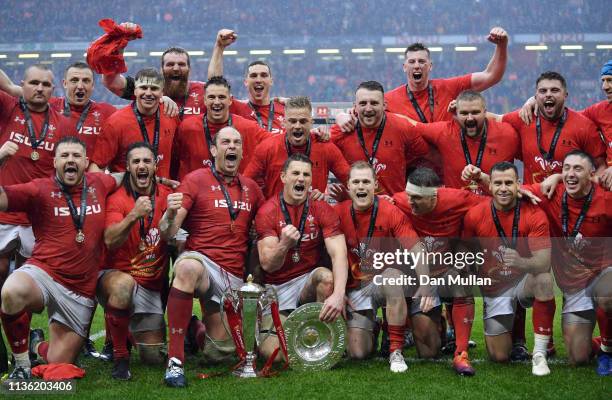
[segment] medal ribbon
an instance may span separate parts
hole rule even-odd
[[[370,165],[374,165],[373,164],[378,148],[386,123],[386,115],[383,115],[383,118],[379,127],[378,127],[372,148],[372,153],[370,156],[365,144],[363,133],[360,122],[358,120],[356,124],[356,129],[359,142],[361,146]]]
[[[274,114],[274,103],[275,102],[271,101],[269,107],[269,111],[267,128],[266,130],[271,132],[273,128]],[[265,128],[263,124],[262,118],[262,114],[258,111],[258,107],[255,105],[250,101],[248,103],[249,106],[255,114],[256,116],[257,122],[260,127]]]
[[[76,126],[76,132],[79,133],[87,117],[92,103],[90,99],[85,106],[82,111]],[[71,111],[70,106],[66,97],[64,99],[64,110],[63,114],[67,117],[71,117]]]
[[[211,171],[218,182],[223,194],[226,201],[232,227],[234,222],[238,217],[241,211],[240,207],[236,210],[233,205],[230,195],[221,176],[218,173],[213,165],[211,167]],[[236,176],[240,189],[240,201],[242,201],[242,197],[243,193],[242,184],[240,180],[239,176]]]
[[[209,153],[209,154],[211,158],[212,156],[210,150],[214,142],[212,138],[210,130],[207,119],[207,115],[203,113],[203,117],[204,135]],[[232,117],[230,113],[227,124],[227,126],[233,127],[232,121]],[[210,159],[210,160],[214,166],[214,160]]]
[[[56,176],[55,180],[67,202],[73,222],[77,231],[78,232],[82,232],[84,224],[87,204],[87,197],[88,189],[87,182],[85,174],[82,179],[83,183],[81,196],[80,203],[80,210],[77,209],[67,188]]]
[[[25,118],[29,136],[32,149],[35,150],[41,142],[43,142],[46,137],[48,129],[49,123],[49,105],[45,112],[45,117],[43,125],[41,131],[40,136],[37,140],[32,120],[31,115],[24,98],[20,96],[19,101],[19,105],[23,113]]]
[[[427,123],[429,122],[426,118],[423,112],[415,98],[413,93],[409,90],[409,86],[406,84],[406,91],[409,99],[417,114],[419,118],[422,123]],[[432,123],[434,118],[434,100],[433,89],[430,83],[428,86],[428,99],[429,107],[432,117]]]
[[[547,153],[543,148],[541,142],[542,134],[541,121],[539,113],[536,117],[536,132],[538,147],[541,154],[545,160],[550,161],[554,158],[554,154],[557,143],[567,118],[567,109],[565,109],[561,118],[558,123],[551,142],[550,147]]]
[[[378,211],[379,203],[378,198],[379,197],[375,196],[370,215],[369,224],[366,240],[362,248],[360,241],[358,245],[358,253],[361,260],[365,260],[366,256],[367,250],[371,242],[373,235]],[[358,226],[358,225],[354,208],[352,205],[350,210],[352,219],[353,225],[357,234],[357,238],[359,242]]]
[[[136,102],[132,102],[132,108],[133,112],[137,120],[143,139],[144,143],[150,144],[150,142],[146,126],[140,113],[137,108]],[[158,154],[159,143],[160,123],[160,111],[158,106],[155,117],[154,136],[152,147],[156,158]]]
[[[593,198],[594,188],[592,187],[587,196],[584,202],[579,215],[574,226],[571,233],[568,235],[569,216],[567,200],[568,195],[566,191],[564,191],[562,198],[561,216],[562,222],[562,228],[563,236],[569,238],[572,243],[576,237],[590,207]]]
[[[285,145],[288,157],[290,157],[293,153],[291,149],[291,145],[289,142],[288,136],[289,135],[285,134]],[[309,135],[308,137],[306,146],[306,150],[304,154],[309,158],[310,158],[311,148],[311,140]],[[310,135],[310,133],[307,134]]]
[[[497,232],[502,241],[505,246],[509,248],[516,249],[517,242],[519,230],[520,208],[520,199],[517,199],[517,203],[514,209],[514,213],[512,229],[512,240],[510,245],[508,242],[507,237],[497,215],[497,211],[494,205],[493,200],[491,200],[491,209],[492,215]]]
[[[145,242],[146,236],[146,232],[150,229],[152,225],[155,212],[156,183],[153,180],[152,193],[150,197],[151,201],[152,209],[150,213],[147,217],[147,228],[145,228],[145,222],[144,217],[139,217],[139,233],[141,241]],[[128,182],[129,187],[129,191],[134,199],[137,200],[140,194],[132,190],[131,186]]]
[[[472,164],[472,160],[465,136],[466,134],[464,129],[461,129],[460,136],[462,146],[464,154],[465,159],[467,164],[471,164],[479,168],[480,168],[484,152],[486,146],[487,134],[487,122],[486,119],[483,127],[483,131],[479,146],[475,164]]]
[[[294,248],[294,252],[298,252],[301,242],[305,226],[305,223],[308,215],[309,209],[309,199],[307,198],[304,204],[298,228],[299,234],[300,232],[300,237],[297,242]],[[286,204],[283,197],[283,193],[281,190],[280,195],[280,205],[285,221],[287,225],[292,224],[291,216],[290,215]]]

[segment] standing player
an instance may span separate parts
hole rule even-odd
[[[244,85],[248,91],[248,100],[242,100],[233,99],[231,107],[232,113],[257,122],[261,127],[270,132],[275,133],[280,133],[283,128],[284,106],[280,101],[270,99],[270,90],[274,83],[270,66],[263,61],[257,60],[248,65],[245,72]],[[211,57],[208,72],[208,79],[223,74],[223,51],[236,40],[237,36],[232,30],[226,29],[222,29],[218,33]]]
[[[73,363],[85,339],[94,308],[94,295],[100,258],[102,254],[102,240],[107,194],[116,189],[120,180],[105,174],[85,173],[88,163],[85,144],[72,135],[61,139],[55,147],[55,176],[37,179],[23,184],[0,187],[0,210],[27,212],[32,222],[34,232],[37,239],[32,256],[26,264],[9,276],[2,289],[1,321],[15,358],[15,369],[8,378],[15,379],[31,379],[28,339],[31,312],[39,313],[47,306],[49,319],[50,342],[37,343],[29,348],[51,363]]]
[[[91,161],[90,170],[95,171],[106,168],[112,171],[125,171],[126,152],[129,145],[135,142],[143,141],[151,145],[157,160],[157,170],[159,176],[169,178],[173,141],[179,122],[177,118],[171,118],[165,115],[159,102],[164,84],[164,79],[157,70],[150,68],[141,69],[136,75],[135,84],[135,92],[136,99],[131,105],[120,110],[107,119],[102,128],[102,135],[98,141]]]
[[[458,94],[465,90],[471,89],[480,92],[486,90],[500,81],[504,74],[507,61],[507,53],[508,35],[505,30],[499,27],[491,28],[487,39],[496,45],[495,52],[484,71],[446,79],[430,79],[429,75],[433,67],[429,49],[420,43],[414,43],[406,48],[403,69],[406,75],[407,83],[388,92],[384,97],[387,104],[387,111],[404,115],[408,117],[423,123],[451,120],[452,116],[447,110],[449,103],[456,98]]]
[[[22,96],[17,98],[0,90],[0,185],[4,186],[29,182],[33,179],[47,177],[53,173],[53,156],[57,143],[68,128],[66,119],[48,104],[54,89],[53,74],[47,65],[37,64],[27,68],[20,89]],[[16,251],[22,258],[19,263],[31,255],[34,242],[30,221],[24,212],[0,212],[0,283],[0,287],[8,275],[9,261]]]
[[[69,129],[65,134],[78,135],[86,144],[88,154],[92,154],[96,141],[100,134],[103,122],[116,111],[115,107],[107,103],[99,103],[91,100],[94,88],[94,74],[90,67],[84,62],[76,62],[71,64],[65,69],[62,83],[65,95],[64,97],[52,97],[49,101],[50,105],[70,120]],[[21,87],[13,84],[7,76],[0,69],[0,89],[16,97],[23,96],[23,91]]]
[[[477,193],[482,192],[474,181],[468,185],[460,178],[465,165],[472,165],[483,170],[489,170],[496,162],[507,161],[511,162],[516,158],[520,158],[520,141],[517,133],[511,125],[486,118],[486,106],[485,99],[479,92],[468,90],[459,94],[456,103],[456,113],[453,121],[436,122],[428,124],[418,123],[416,126],[428,143],[437,148],[444,157],[443,170],[444,186],[452,188],[472,190]]]
[[[114,345],[114,364],[112,375],[114,379],[126,380],[131,378],[129,367],[129,353],[127,348],[128,328],[132,332],[142,361],[148,364],[162,363],[160,352],[165,335],[164,309],[162,305],[161,292],[167,280],[168,258],[166,242],[159,237],[159,221],[165,209],[168,196],[175,197],[180,195],[170,195],[171,189],[155,184],[156,162],[152,147],[144,142],[136,142],[129,146],[127,152],[127,173],[124,177],[122,187],[108,198],[105,226],[104,240],[108,250],[106,268],[101,273],[98,281],[97,298],[104,307],[106,324],[110,331],[108,335],[112,337]]]
[[[242,137],[235,128],[225,127],[218,132],[210,149],[215,162],[212,168],[201,168],[187,175],[177,191],[180,195],[168,199],[168,209],[160,223],[161,238],[172,238],[182,225],[189,233],[184,251],[174,263],[174,278],[168,301],[168,327],[169,333],[168,366],[164,380],[168,386],[183,387],[187,384],[184,372],[184,339],[191,316],[194,295],[207,300],[204,320],[208,336],[213,342],[226,344],[229,339],[221,321],[218,307],[223,293],[230,288],[236,289],[242,282],[249,242],[249,232],[256,212],[264,197],[255,182],[238,173],[242,157]],[[230,354],[236,350],[231,346],[225,350]]]
[[[346,246],[337,215],[326,202],[309,200],[309,191],[312,181],[312,161],[300,152],[287,157],[281,173],[283,188],[281,192],[267,200],[257,213],[256,222],[259,257],[264,274],[264,282],[273,286],[277,292],[280,311],[293,310],[302,304],[315,301],[324,302],[320,315],[320,319],[327,322],[333,321],[344,312],[345,302],[345,291],[348,273]],[[278,347],[278,340],[271,337],[261,345],[260,351],[267,357]],[[317,267],[322,255],[323,244],[331,259],[332,271],[324,267]]]
[[[439,177],[429,168],[420,167],[410,174],[407,181],[406,190],[393,195],[393,199],[398,208],[405,213],[414,229],[422,239],[427,252],[444,254],[455,250],[453,240],[460,237],[465,214],[471,209],[483,201],[483,197],[476,195],[469,191],[442,187]],[[458,374],[466,376],[473,376],[476,373],[469,360],[468,353],[469,342],[474,316],[474,301],[471,293],[456,285],[447,285],[438,289],[438,294],[447,301],[447,311],[450,315],[448,319],[453,321],[456,334],[453,367]],[[460,273],[463,268],[460,264],[454,268],[444,265],[430,264],[430,277],[448,277]]]
[[[607,99],[592,105],[578,112],[588,118],[596,125],[598,129],[606,147],[606,169],[600,177],[600,181],[607,190],[612,190],[612,60],[610,60],[601,68],[601,79],[602,89],[606,95]],[[525,104],[520,112],[521,119],[527,124],[531,123],[534,109],[536,102],[535,98],[531,97]]]
[[[312,176],[312,189],[321,193],[325,193],[330,170],[341,182],[347,182],[349,166],[339,149],[333,143],[321,142],[310,134],[312,127],[312,107],[310,101],[307,97],[292,97],[285,103],[285,115],[283,123],[286,133],[274,137],[261,143],[257,147],[253,158],[245,171],[245,176],[264,183],[263,190],[266,199],[276,195],[282,190],[283,185],[280,178],[282,168],[286,159],[293,154],[300,153],[305,155],[313,161]]]
[[[184,49],[180,47],[170,47],[163,52],[161,59],[161,71],[164,83],[163,94],[175,102],[179,108],[179,119],[182,120],[186,117],[192,115],[200,115],[206,112],[204,104],[205,84],[202,82],[189,80],[190,68],[190,58],[188,52]],[[128,100],[133,100],[137,96],[135,92],[137,79],[112,72],[103,76],[103,83],[106,88],[121,98]],[[129,22],[120,24],[129,29],[134,29],[136,25]],[[218,72],[213,75],[221,75],[223,72]]]
[[[353,130],[349,133],[343,134],[337,125],[332,126],[332,140],[344,155],[349,164],[362,160],[366,161],[373,166],[380,184],[379,193],[390,195],[403,190],[407,167],[413,159],[424,155],[428,152],[428,147],[413,123],[400,116],[385,111],[384,89],[380,83],[373,81],[367,81],[360,84],[356,90],[355,99],[355,108],[357,115],[357,121]]]
[[[548,343],[551,335],[555,305],[553,298],[552,276],[549,271],[551,254],[548,222],[545,213],[539,208],[519,198],[519,186],[518,171],[512,163],[500,162],[491,168],[490,191],[493,197],[491,201],[485,201],[470,210],[465,216],[463,236],[467,238],[475,238],[484,252],[484,265],[479,266],[479,278],[489,278],[491,283],[480,285],[484,298],[484,313],[485,339],[488,352],[492,360],[498,362],[505,362],[509,360],[512,344],[511,332],[516,304],[520,303],[523,307],[533,306],[534,347],[532,361],[532,373],[538,377],[550,374],[546,358]]]
[[[522,159],[525,165],[523,181],[528,184],[541,182],[550,175],[561,172],[562,160],[567,153],[572,150],[581,150],[591,155],[599,166],[604,167],[605,148],[596,130],[595,126],[589,119],[566,107],[565,102],[568,94],[565,78],[557,72],[548,71],[541,74],[536,81],[536,92],[535,96],[538,107],[538,115],[528,126],[520,119],[519,110],[500,116],[493,114],[488,114],[504,122],[510,123],[519,133],[522,151]]]
[[[372,257],[375,252],[395,251],[399,246],[413,253],[423,252],[422,245],[406,216],[388,201],[381,200],[374,192],[378,183],[373,168],[366,161],[358,161],[351,166],[348,182],[350,199],[339,204],[335,209],[339,216],[342,229],[345,235],[351,272],[348,296],[352,304],[352,311],[347,323],[348,353],[351,358],[360,359],[368,357],[376,348],[376,339],[373,334],[378,306],[385,306],[390,344],[390,371],[395,372],[405,372],[407,368],[402,352],[404,343],[405,323],[409,311],[404,286],[387,284],[385,279],[400,279],[404,274],[400,269],[389,266],[382,271],[374,269]],[[423,297],[420,304],[412,303],[410,314],[413,315],[417,350],[420,356],[429,358],[435,356],[438,346],[434,346],[433,352],[419,339],[424,336],[435,335],[435,324],[432,332],[422,332],[422,328],[432,325],[422,323],[421,319],[425,318],[434,304],[434,297]],[[426,274],[427,266],[419,265],[416,268],[417,275]]]
[[[233,127],[240,132],[242,139],[242,148],[243,156],[240,165],[240,172],[244,172],[251,161],[257,145],[272,135],[256,123],[231,113],[230,106],[232,102],[229,83],[221,76],[212,77],[207,83],[206,100],[207,112],[200,117],[187,119],[182,122],[179,128],[174,147],[173,171],[177,170],[177,175],[181,180],[189,173],[202,167],[212,165],[212,155],[211,148],[218,131],[225,127]]]

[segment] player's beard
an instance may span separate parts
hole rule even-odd
[[[185,76],[179,80],[175,80],[170,78],[165,78],[164,88],[163,91],[164,95],[169,97],[173,99],[177,99],[181,98],[187,94],[188,78]]]

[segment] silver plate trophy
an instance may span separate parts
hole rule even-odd
[[[275,292],[271,287],[265,288],[253,282],[253,276],[249,275],[245,284],[235,291],[229,290],[222,295],[220,311],[223,322],[227,332],[231,335],[230,329],[227,324],[223,305],[227,299],[231,302],[233,310],[238,314],[242,322],[242,339],[246,353],[246,357],[244,363],[232,373],[241,378],[250,378],[257,377],[257,373],[255,367],[258,347],[270,334],[262,335],[260,329],[263,310],[273,301],[277,301],[277,297]]]
[[[330,369],[342,359],[346,346],[346,324],[342,317],[337,318],[334,323],[327,323],[320,321],[319,316],[323,303],[309,303],[299,307],[290,314],[284,324],[285,333],[290,367],[295,370],[308,371],[317,371]]]

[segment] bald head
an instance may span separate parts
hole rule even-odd
[[[210,148],[211,154],[215,160],[215,169],[227,177],[235,176],[238,172],[239,165],[242,158],[243,150],[243,146],[241,134],[234,127],[224,127],[216,135],[214,145]]]

